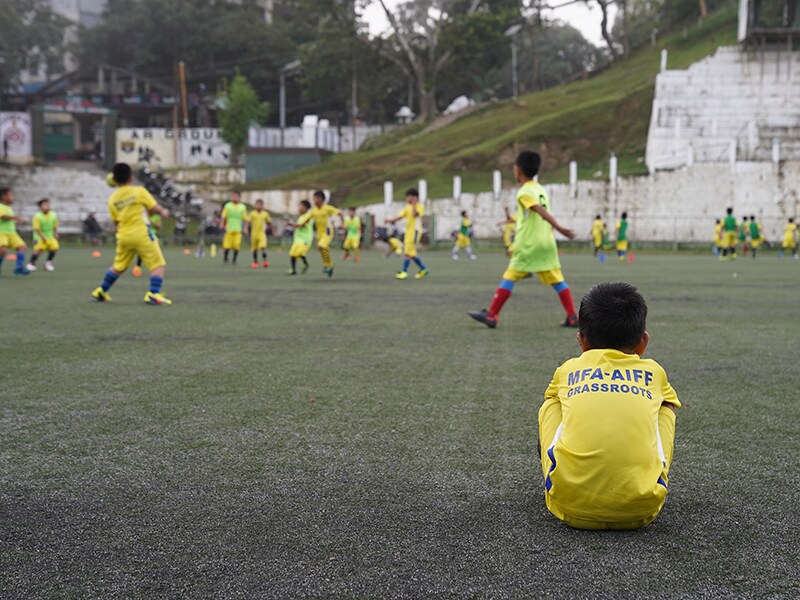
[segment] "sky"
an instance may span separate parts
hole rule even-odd
[[[589,7],[582,3],[575,3],[548,13],[553,17],[568,23],[580,31],[591,42],[599,46],[606,45],[600,34],[601,13],[594,3]],[[379,35],[388,28],[388,22],[379,3],[376,1],[371,3],[361,16],[370,25],[370,32],[374,35]],[[404,0],[387,0],[387,5],[392,9]],[[551,5],[558,5],[568,0],[552,0]],[[611,17],[613,23],[613,13]]]

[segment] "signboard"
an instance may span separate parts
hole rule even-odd
[[[161,168],[191,167],[204,165],[213,166],[228,166],[230,158],[230,147],[221,137],[218,129],[206,128],[180,129],[137,128],[135,129],[118,129],[116,133],[117,149],[117,160],[137,166],[148,166],[152,168]]]
[[[32,162],[32,144],[31,140],[32,132],[30,114],[23,112],[1,112],[0,117],[0,157],[9,162],[25,164]]]

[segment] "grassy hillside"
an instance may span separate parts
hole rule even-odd
[[[453,175],[461,174],[465,191],[487,191],[491,184],[491,171],[498,168],[508,172],[517,150],[528,147],[543,153],[547,181],[567,181],[569,160],[578,160],[580,178],[589,178],[598,170],[606,171],[609,154],[614,151],[620,159],[620,174],[644,173],[643,159],[654,91],[654,83],[659,67],[661,49],[669,51],[669,69],[683,68],[713,53],[717,46],[735,43],[736,13],[733,8],[714,14],[703,23],[673,34],[592,78],[521,97],[517,102],[510,100],[488,106],[449,126],[434,132],[420,135],[420,126],[412,126],[372,143],[372,150],[329,156],[319,166],[248,185],[249,189],[283,189],[321,187],[331,189],[339,202],[352,205],[378,201],[382,198],[383,181],[393,180],[397,191],[421,179],[428,179],[430,196],[443,196],[450,193]]]

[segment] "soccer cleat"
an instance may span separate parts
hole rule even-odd
[[[28,263],[26,267],[28,270],[32,272],[37,270],[37,266],[32,263]]]
[[[91,294],[93,299],[99,302],[111,302],[111,296],[107,292],[103,291],[102,287],[97,287]]]
[[[153,293],[148,291],[144,298],[145,303],[152,305],[171,305],[172,301],[160,293]]]
[[[399,272],[395,275],[396,279],[400,280],[404,280],[408,278],[408,273],[404,271],[400,271],[402,272]]]
[[[264,259],[261,266],[264,268],[268,268],[269,266],[269,262],[265,260]]]
[[[297,272],[295,270],[291,270],[291,269],[286,272],[286,275],[292,276],[297,275]]]
[[[255,269],[259,268],[259,264],[256,262],[252,262],[250,266],[251,268]]]
[[[572,315],[568,316],[565,320],[561,325],[562,327],[573,328],[578,328],[578,317],[577,313]]]
[[[53,272],[55,269],[53,263],[50,261],[46,261],[45,264],[45,270],[49,272]]]
[[[421,279],[425,277],[430,273],[427,269],[423,269],[414,275],[415,279]]]
[[[468,311],[468,315],[475,320],[480,322],[484,324],[490,328],[495,328],[497,325],[497,318],[489,313],[486,309],[483,309],[479,311]]]
[[[323,269],[323,274],[326,274],[329,278],[332,277],[334,269],[332,268],[334,267],[326,267],[324,268]]]
[[[142,268],[137,265],[133,267],[132,274],[135,277],[141,277],[142,273]]]
[[[457,254],[455,255],[451,255],[451,259],[455,260],[459,260],[459,256]]]
[[[30,275],[31,271],[24,267],[19,269],[14,269],[13,274],[21,276],[25,276]]]
[[[305,274],[309,269],[310,268],[310,264],[306,263],[302,266],[301,273],[301,274]]]

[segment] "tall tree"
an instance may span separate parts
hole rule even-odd
[[[609,10],[612,4],[614,4],[614,0],[582,0],[585,4],[590,5],[594,2],[599,6],[602,15],[601,24],[601,34],[607,45],[612,60],[616,60],[619,56],[619,53],[615,46],[613,38],[610,32],[610,26],[609,22],[610,18]]]
[[[237,74],[231,82],[229,87],[220,97],[221,108],[218,118],[221,129],[221,137],[231,145],[231,163],[235,165],[239,164],[239,159],[247,144],[249,127],[253,124],[261,124],[267,118],[269,111],[269,103],[261,102],[256,92],[243,75]]]

